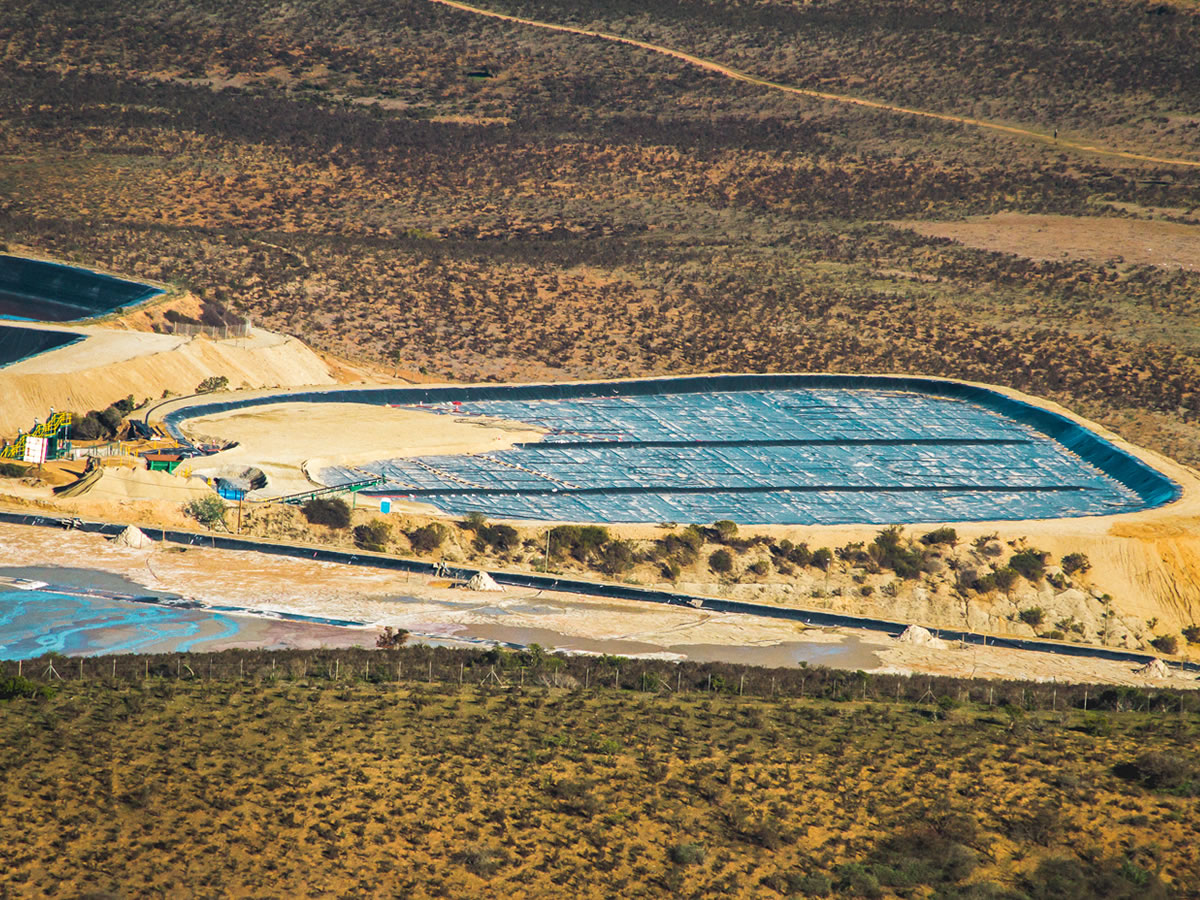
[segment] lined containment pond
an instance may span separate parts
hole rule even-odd
[[[121,279],[77,267],[0,254],[0,318],[60,322],[94,318],[144,301],[163,292],[149,285]]]
[[[822,375],[698,376],[590,383],[322,389],[202,402],[169,411],[163,422],[178,439],[187,440],[180,425],[189,419],[282,402],[392,405],[465,419],[518,421],[546,430],[544,440],[472,455],[382,459],[356,466],[328,465],[315,475],[325,485],[360,483],[369,475],[384,479],[366,492],[422,501],[456,516],[473,510],[498,518],[591,522],[708,522],[726,518],[742,524],[868,524],[1039,519],[1124,513],[1166,504],[1180,497],[1180,487],[1161,472],[1070,418],[979,385],[913,376]]]
[[[647,522],[651,521],[828,524],[1022,519],[1096,515],[1131,511],[1148,505],[1138,492],[1036,428],[966,400],[901,391],[858,389],[789,389],[526,400],[453,401],[426,407],[447,415],[517,420],[547,429],[545,440],[487,454],[382,460],[356,468],[325,468],[319,478],[329,484],[362,479],[363,470],[385,477],[386,483],[370,491],[429,502],[451,515],[476,510],[492,517],[568,521]]]

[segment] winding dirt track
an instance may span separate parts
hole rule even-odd
[[[1135,153],[1055,138],[1045,133],[978,119],[911,108],[845,95],[796,87],[767,80],[676,49],[608,33],[523,18],[476,7],[453,0],[429,0],[461,11],[532,27],[610,41],[635,47],[681,60],[702,69],[720,74],[731,79],[816,99],[961,124],[1035,140],[1062,149],[1112,156],[1142,162],[1200,168],[1200,161]]]

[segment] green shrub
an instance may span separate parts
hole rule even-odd
[[[833,558],[833,553],[828,547],[821,547],[811,553],[811,564],[815,567],[823,571],[828,570]]]
[[[1167,655],[1175,655],[1178,651],[1178,638],[1174,635],[1164,635],[1155,638],[1150,641],[1151,646],[1160,652]]]
[[[627,541],[612,541],[605,545],[601,553],[599,568],[608,575],[616,575],[626,572],[632,568],[634,563],[634,556],[631,543]]]
[[[820,873],[811,873],[792,879],[788,878],[788,887],[802,896],[819,897],[827,897],[833,892],[833,884],[829,877]]]
[[[713,528],[716,533],[717,540],[722,543],[727,543],[735,538],[738,533],[738,525],[734,522],[730,520],[719,520],[713,523]]]
[[[476,530],[475,548],[480,552],[489,547],[495,552],[504,553],[515,549],[519,544],[519,534],[514,527],[504,524],[483,525]]]
[[[955,528],[951,527],[942,527],[927,533],[920,538],[921,542],[929,546],[949,544],[953,544],[957,542],[958,536]]]
[[[900,526],[894,525],[880,531],[866,552],[881,568],[891,569],[898,576],[905,579],[912,578],[919,574],[924,560],[924,555],[922,551],[913,547],[904,537]]]
[[[1019,574],[1014,568],[1005,566],[998,569],[990,576],[997,589],[1007,592],[1015,585]]]
[[[48,685],[40,685],[21,676],[0,677],[0,700],[9,700],[18,698],[43,699],[48,699],[54,695],[54,688]]]
[[[306,519],[310,524],[316,524],[339,529],[348,527],[351,522],[351,508],[342,498],[312,498],[301,507],[301,511]]]
[[[0,461],[0,477],[14,478],[23,477],[27,472],[27,468],[19,464],[6,461]]]
[[[1193,624],[1182,629],[1182,634],[1188,643],[1200,643],[1200,626]]]
[[[207,528],[211,528],[219,523],[223,523],[226,509],[224,500],[214,493],[190,501],[185,507],[185,514],[194,519]]]
[[[668,848],[668,856],[674,864],[683,866],[696,865],[703,863],[706,857],[706,848],[702,845],[695,843],[674,844]]]
[[[1045,562],[1047,554],[1042,551],[1034,549],[1027,549],[1015,553],[1009,561],[1009,566],[1030,582],[1036,584],[1043,579],[1045,571]]]
[[[610,535],[606,528],[592,525],[586,526],[565,525],[552,528],[549,535],[551,555],[558,559],[565,555],[569,555],[582,563],[587,563],[598,557],[602,549],[610,540]]]
[[[1077,552],[1068,554],[1062,557],[1061,562],[1061,569],[1068,575],[1087,572],[1091,567],[1090,561],[1086,555],[1082,553]]]
[[[227,376],[211,376],[206,378],[198,384],[195,393],[199,394],[213,392],[223,390],[228,386],[229,380]]]
[[[406,533],[414,551],[418,553],[425,553],[433,551],[442,545],[449,532],[445,527],[437,523],[431,523],[412,530]]]
[[[1043,624],[1045,620],[1045,611],[1040,607],[1030,607],[1020,611],[1019,617],[1022,622],[1035,628]]]
[[[391,525],[382,519],[374,519],[369,523],[355,527],[353,534],[356,546],[369,551],[378,552],[384,552],[391,537]]]
[[[733,558],[729,551],[724,549],[720,549],[713,552],[709,557],[708,563],[711,570],[719,574],[726,574],[732,571],[733,565]]]

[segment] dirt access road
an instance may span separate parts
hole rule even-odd
[[[1059,149],[1119,157],[1140,162],[1200,168],[1200,161],[1135,153],[1057,138],[1051,134],[974,118],[910,108],[852,96],[790,86],[752,75],[704,58],[664,46],[603,32],[528,19],[480,8],[452,0],[429,0],[461,11],[527,26],[615,42],[671,57],[732,79],[810,98],[950,122],[1004,133],[1041,142]]]

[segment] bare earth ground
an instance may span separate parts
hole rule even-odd
[[[785,642],[838,643],[852,636],[880,657],[878,671],[1055,681],[1196,687],[1195,675],[1174,673],[1169,679],[1148,679],[1135,673],[1133,664],[1059,657],[1039,653],[978,648],[958,649],[902,644],[876,634],[845,629],[806,629],[795,624],[614,600],[514,589],[495,594],[468,592],[423,576],[405,576],[387,571],[205,548],[136,550],[117,546],[100,536],[0,524],[0,566],[28,565],[34,560],[115,573],[162,591],[179,593],[202,602],[305,615],[342,618],[448,638],[472,626],[502,626],[509,629],[547,629],[563,634],[562,647],[599,641],[635,642],[656,645],[669,654],[674,646],[727,645],[733,648],[761,647],[768,658],[772,647]],[[281,636],[271,633],[263,641],[278,642]]]
[[[1015,522],[964,523],[957,526],[962,540],[993,533],[1022,538],[1058,557],[1071,552],[1086,552],[1092,564],[1091,580],[1118,599],[1122,613],[1146,620],[1157,618],[1184,626],[1200,620],[1200,479],[1193,470],[1123,440],[1117,435],[1050,402],[1003,388],[1004,393],[1070,417],[1169,476],[1184,488],[1184,498],[1163,508],[1118,516]],[[350,404],[319,405],[282,403],[250,408],[190,422],[187,427],[194,433],[240,441],[229,460],[245,464],[268,464],[280,484],[304,486],[323,464],[360,463],[373,459],[438,452],[459,453],[506,447],[537,434],[516,423],[476,424],[445,415]],[[894,617],[986,631],[1007,630],[995,615],[982,609],[973,617],[950,622],[923,603],[879,597],[873,602],[838,600],[835,606],[861,614]],[[816,545],[840,546],[851,541],[871,541],[879,528],[872,526],[797,527],[793,526],[758,526],[753,531]],[[627,537],[649,540],[661,535],[656,525],[622,526],[614,529]],[[792,602],[788,597],[755,584],[733,589],[753,598]],[[401,504],[395,508],[406,513],[436,513],[424,504]],[[227,454],[219,454],[210,465],[219,465]],[[712,585],[696,585],[702,593]],[[307,478],[302,470],[308,459]]]
[[[1071,258],[1102,263],[1116,261],[1127,264],[1156,266],[1194,271],[1200,267],[1200,226],[1153,220],[1008,213],[967,217],[959,222],[905,221],[888,223],[926,236],[948,238],[974,248],[1009,253],[1038,261],[1053,261]]]
[[[450,454],[469,454],[508,449],[518,442],[536,440],[542,431],[519,423],[494,424],[390,407],[353,403],[321,404],[298,402],[258,406],[190,420],[185,429],[191,437],[210,436],[238,442],[238,446],[191,465],[190,471],[199,474],[229,466],[252,465],[263,469],[269,480],[262,496],[277,496],[302,491],[314,484],[305,474],[316,475],[324,465],[354,465],[392,457]]]

